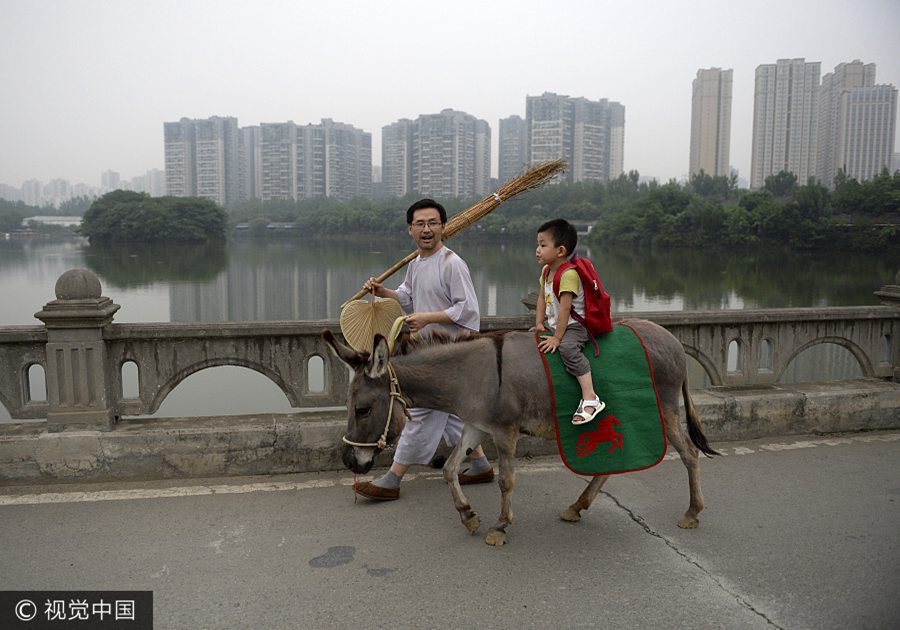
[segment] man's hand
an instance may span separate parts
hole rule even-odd
[[[424,312],[416,312],[406,316],[405,320],[411,331],[412,332],[417,332],[428,324],[433,323],[432,313]]]
[[[538,332],[547,332],[548,330],[545,326],[543,322],[539,322],[541,323],[536,323],[535,330]]]
[[[538,346],[541,351],[545,353],[554,353],[560,344],[560,340],[555,336],[549,336],[541,339]]]
[[[384,288],[383,284],[376,281],[375,277],[371,277],[364,283],[363,288],[366,292],[370,292],[374,291],[375,296],[380,297],[385,297]]]

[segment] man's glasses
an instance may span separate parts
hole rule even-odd
[[[429,228],[433,230],[442,225],[441,221],[435,220],[423,221],[415,221],[411,223],[411,227],[418,229],[422,229],[427,226]]]

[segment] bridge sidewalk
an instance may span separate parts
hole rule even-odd
[[[303,413],[224,417],[127,419],[108,432],[93,431],[46,433],[41,423],[0,425],[0,484],[7,485],[42,482],[68,482],[159,479],[295,473],[342,469],[337,447],[345,425],[345,411],[323,411]],[[693,392],[693,397],[711,443],[797,434],[900,429],[900,384],[873,379],[782,386],[759,389],[718,388]],[[529,438],[519,441],[519,455],[548,455],[557,453],[555,442]],[[377,465],[389,465],[390,453],[382,453]],[[487,444],[489,456],[493,456],[493,445]]]
[[[499,512],[498,484],[465,487],[467,496],[484,521],[478,536],[470,536],[461,524],[438,471],[417,468],[404,482],[401,501],[389,503],[355,502],[348,471],[253,477],[4,487],[0,493],[0,523],[5,541],[0,589],[152,590],[155,628],[377,629],[466,628],[516,629],[576,628],[813,629],[896,628],[900,613],[900,557],[898,479],[900,472],[900,431],[824,437],[810,436],[720,443],[724,456],[701,462],[705,505],[699,529],[680,530],[675,523],[688,505],[687,476],[679,461],[668,459],[651,469],[612,478],[578,524],[563,522],[558,515],[584,487],[585,480],[569,472],[555,456],[518,462],[513,507],[516,516],[505,548],[488,548],[482,540]]]

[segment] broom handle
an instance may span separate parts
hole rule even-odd
[[[418,254],[418,251],[414,251],[396,263],[383,273],[376,277],[375,282],[382,283],[389,277],[415,259]],[[367,292],[365,289],[361,289],[344,303],[341,306],[341,310],[351,301],[359,299],[364,296]]]
[[[376,282],[382,283],[388,278],[416,258],[418,254],[418,249],[407,255],[406,257],[396,263],[387,270],[375,278]],[[461,213],[451,218],[446,225],[442,240],[447,240],[461,231],[466,227],[463,223],[464,219],[460,217]],[[340,306],[342,310],[349,302],[362,298],[366,293],[365,289],[361,289]],[[496,205],[500,205],[499,195],[491,195],[497,199]]]

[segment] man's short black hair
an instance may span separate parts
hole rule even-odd
[[[566,248],[566,256],[569,257],[573,254],[577,244],[577,232],[573,225],[563,219],[555,219],[545,223],[538,228],[537,233],[545,232],[549,234],[553,241],[554,246],[558,247],[562,246]]]
[[[415,202],[408,208],[406,216],[407,218],[407,224],[411,224],[413,219],[413,215],[416,210],[431,208],[437,209],[439,211],[441,223],[446,225],[447,221],[447,214],[445,208],[439,203],[432,199],[426,198]]]

